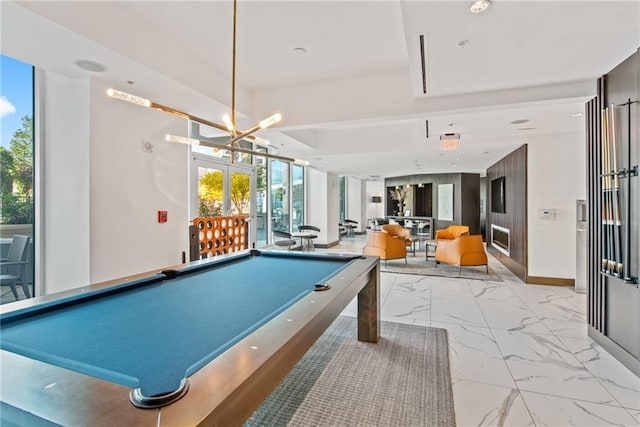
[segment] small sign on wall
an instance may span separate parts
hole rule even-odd
[[[167,211],[159,210],[158,213],[158,223],[167,223],[168,213]]]
[[[556,218],[556,209],[538,209],[538,219],[543,220],[555,220]]]

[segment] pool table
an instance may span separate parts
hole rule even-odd
[[[377,343],[379,335],[379,258],[373,257],[251,250],[210,260],[204,260],[7,305],[0,308],[2,386],[0,393],[3,421],[15,423],[77,425],[238,425],[245,421],[353,298],[358,295],[358,340]]]

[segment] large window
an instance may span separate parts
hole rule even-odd
[[[271,208],[272,230],[290,232],[290,192],[289,185],[290,163],[275,159],[271,159],[271,173],[270,192]]]
[[[257,201],[256,212],[257,226],[256,224],[257,237],[257,246],[264,246],[269,242],[267,222],[268,216],[268,204],[267,183],[268,175],[267,158],[256,156],[255,160],[256,164],[257,183],[256,188]],[[256,147],[256,151],[266,152],[266,149],[262,147]]]
[[[292,167],[292,228],[294,231],[298,231],[298,226],[304,224],[304,167],[293,164]]]
[[[34,270],[33,253],[34,219],[34,165],[33,161],[34,139],[34,68],[30,65],[0,54],[0,115],[1,123],[0,168],[0,257],[6,261],[0,264],[0,272],[3,276],[1,302],[4,303],[33,296],[33,274]]]
[[[339,218],[341,222],[346,218],[346,214],[347,206],[346,208],[347,194],[347,180],[345,176],[341,176],[339,179]]]
[[[263,246],[271,243],[271,231],[297,232],[298,226],[305,223],[305,167],[280,160],[261,156],[236,153],[232,163],[230,151],[201,146],[193,146],[193,174],[192,186],[197,190],[197,200],[192,200],[192,211],[197,211],[199,216],[210,216],[236,214],[248,214],[251,218],[250,226],[257,246]],[[197,139],[225,145],[229,137],[218,130],[191,121],[190,128],[190,137]],[[238,146],[255,151],[267,153],[267,148],[242,140]],[[243,168],[255,166],[255,190],[249,185],[252,179]]]

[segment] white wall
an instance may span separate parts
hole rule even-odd
[[[41,255],[38,260],[42,275],[43,283],[36,283],[38,294],[48,294],[89,284],[90,272],[90,245],[89,241],[90,223],[89,185],[90,177],[89,154],[89,98],[90,86],[88,79],[72,79],[50,72],[43,72],[41,84],[42,92],[40,117],[36,117],[36,131],[42,136],[41,144],[43,158],[42,179],[44,221],[42,229],[36,229],[37,238],[43,242]],[[38,122],[43,129],[37,129]]]
[[[338,230],[340,221],[339,216],[340,207],[339,206],[339,176],[331,173],[326,173],[327,185],[327,203],[325,208],[327,212],[327,228],[329,231],[328,236],[329,242],[338,241],[339,239],[339,232]]]
[[[576,221],[575,204],[577,199],[586,199],[586,159],[584,133],[541,135],[528,143],[528,275],[533,276],[565,278],[575,278],[576,252]],[[543,220],[538,218],[539,209],[556,209],[556,220]]]
[[[160,112],[108,98],[104,93],[110,85],[100,80],[92,80],[91,92],[91,282],[97,282],[143,272],[181,263],[181,251],[188,251],[188,146],[166,142],[163,137],[168,133],[182,135],[186,134],[188,124],[185,120]],[[157,210],[168,210],[168,222],[160,224],[157,220]],[[143,145],[147,140],[153,147],[151,152],[144,151]]]
[[[365,201],[367,218],[381,218],[385,217],[384,204],[385,198],[386,200],[385,193],[384,180],[380,179],[375,181],[366,181],[366,199]],[[371,201],[373,196],[377,196],[381,197],[382,201],[381,203],[372,203]]]
[[[319,233],[318,238],[314,240],[314,244],[327,244],[329,240],[327,225],[328,223],[327,216],[327,173],[313,168],[306,168],[306,192],[307,198],[306,223],[318,227],[322,230]]]
[[[318,238],[314,240],[314,243],[324,245],[333,244],[339,240],[338,231],[338,219],[339,211],[337,185],[337,176],[312,168],[306,168],[306,183],[307,205],[306,224],[315,225],[321,229]]]
[[[365,193],[363,190],[363,182],[358,178],[347,176],[346,181],[347,190],[346,194],[347,198],[346,215],[346,219],[358,221],[357,227],[353,230],[358,233],[366,228],[366,213],[364,209],[364,201]]]

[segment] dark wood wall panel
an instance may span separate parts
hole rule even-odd
[[[588,322],[600,332],[604,332],[604,318],[603,314],[604,302],[604,284],[600,271],[602,256],[602,247],[601,232],[602,228],[601,181],[601,129],[600,102],[597,97],[588,102],[586,107],[587,113],[586,121],[587,129],[586,133],[587,145],[587,177],[588,195],[587,199],[589,232],[588,233],[588,267],[587,276],[588,284],[587,288],[589,297],[587,314]],[[600,94],[604,79],[598,79],[598,94]]]
[[[396,185],[414,185],[414,194],[416,187],[419,183],[427,184],[431,184],[432,200],[432,215],[434,219],[434,229],[441,229],[453,224],[462,224],[470,226],[470,233],[475,234],[480,234],[480,214],[479,193],[480,189],[479,182],[480,178],[479,174],[458,174],[420,174],[386,178],[385,183],[386,189],[395,188]],[[438,220],[438,184],[454,184],[454,210],[453,221]],[[465,175],[464,182],[462,176]]]
[[[510,256],[508,257],[489,247],[490,252],[503,262],[512,272],[526,282],[528,253],[527,248],[527,169],[528,165],[527,158],[527,148],[526,143],[492,166],[487,170],[487,193],[486,202],[487,210],[486,214],[487,220],[486,230],[488,243],[490,241],[491,223],[510,230]],[[499,213],[491,212],[491,183],[494,179],[505,176],[505,213]]]
[[[640,161],[640,49],[608,73],[597,80],[597,96],[586,104],[586,131],[588,216],[588,291],[587,320],[590,326],[589,335],[636,374],[640,373],[640,290],[637,283],[640,265],[639,243],[640,239],[640,177],[634,174],[629,175],[626,171],[637,167]],[[615,136],[613,140],[618,164],[613,167],[620,176],[619,186],[612,192],[607,192],[614,207],[619,200],[620,212],[619,221],[621,225],[619,235],[615,226],[604,224],[603,213],[605,209],[602,177],[603,163],[602,111],[606,108],[615,112]],[[610,271],[603,270],[603,259],[613,256],[616,263],[621,261],[624,266],[624,275],[617,277]],[[613,233],[620,241],[620,246],[616,245],[616,239],[608,240],[607,233]],[[613,254],[608,250],[611,246],[617,247]]]
[[[461,202],[462,224],[469,226],[470,234],[480,234],[480,176],[477,174],[473,174],[463,173],[461,176],[461,183],[462,187],[461,196]]]
[[[414,191],[415,198],[414,201],[414,209],[413,216],[418,216],[433,217],[433,193],[432,184],[428,183],[423,185],[422,187],[415,186]]]

